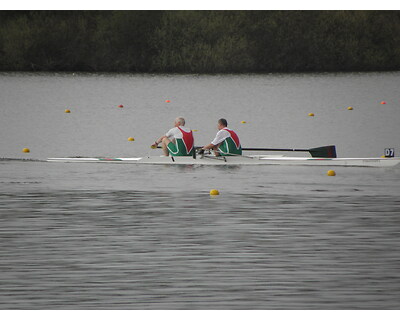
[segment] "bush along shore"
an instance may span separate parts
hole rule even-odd
[[[394,11],[0,11],[0,71],[65,71],[167,73],[243,73],[294,72],[374,71],[400,70],[400,11]]]

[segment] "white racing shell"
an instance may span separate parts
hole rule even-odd
[[[78,157],[62,158],[48,158],[47,161],[52,162],[75,163],[108,163],[131,164],[141,164],[188,165],[270,165],[325,166],[338,166],[361,167],[391,167],[396,166],[400,167],[400,157],[392,158],[318,158],[294,157],[263,155],[256,156],[230,156],[224,157],[206,156],[202,158],[198,157],[195,159],[189,156],[180,157],[151,156],[128,158],[82,158]]]

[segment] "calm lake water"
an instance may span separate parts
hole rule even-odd
[[[0,309],[398,309],[400,298],[400,169],[362,168],[336,168],[336,177],[326,176],[327,167],[244,166],[240,167],[170,166],[109,164],[69,164],[44,162],[47,157],[83,156],[127,157],[159,154],[148,146],[170,128],[175,116],[185,116],[189,127],[195,130],[196,145],[209,144],[216,132],[216,119],[225,117],[247,147],[309,148],[335,143],[340,157],[380,157],[387,146],[400,152],[400,73],[261,75],[223,76],[181,76],[1,73],[0,81]],[[221,194],[213,199],[208,193],[215,187]],[[24,147],[30,148],[31,153],[21,153]]]

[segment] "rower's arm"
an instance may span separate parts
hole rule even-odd
[[[153,146],[157,146],[160,142],[161,143],[164,138],[166,138],[168,137],[164,135],[162,136],[156,140],[155,139],[155,144],[154,142]]]
[[[203,151],[204,150],[212,149],[216,146],[211,143],[202,147]]]

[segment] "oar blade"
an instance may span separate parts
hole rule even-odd
[[[331,146],[326,146],[315,148],[309,149],[309,151],[312,156],[312,157],[325,158],[336,158],[337,156],[336,151],[336,147],[333,145],[329,145]]]

